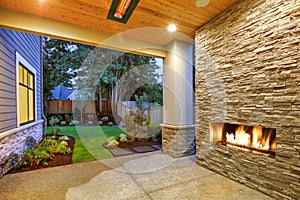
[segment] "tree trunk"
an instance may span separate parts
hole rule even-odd
[[[103,111],[102,98],[102,92],[101,85],[99,85],[98,88],[98,94],[99,92],[98,96],[99,110],[101,113]]]

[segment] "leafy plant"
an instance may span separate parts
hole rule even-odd
[[[104,122],[100,120],[99,122],[98,120],[98,125],[100,125],[100,127],[103,123]]]
[[[52,126],[58,125],[61,119],[57,118],[59,117],[54,116],[53,115],[49,121],[49,124]]]
[[[108,122],[109,127],[110,126],[113,126],[113,122]]]
[[[37,146],[33,149],[25,150],[21,157],[21,159],[18,163],[17,168],[19,168],[25,166],[30,166],[38,165],[41,163],[44,165],[48,165],[48,161],[53,159],[56,153],[65,154],[70,154],[71,150],[66,141],[66,140],[70,139],[68,137],[64,136],[58,138],[57,140],[55,136],[46,136],[46,137],[42,142],[37,144]]]
[[[128,142],[131,140],[128,140],[127,135],[123,133],[124,134],[120,134],[119,139],[120,142]]]
[[[88,114],[87,117],[88,120],[91,121],[94,119],[94,115],[92,114]]]
[[[101,121],[106,122],[109,120],[108,116],[105,116],[101,118]]]
[[[143,140],[144,137],[145,127],[144,125],[147,119],[146,115],[144,114],[139,110],[135,111],[137,112],[132,111],[128,112],[128,114],[123,118],[124,128],[127,134],[129,139],[132,141],[139,140]]]
[[[161,131],[161,126],[160,128],[159,124],[155,124],[150,121],[150,123],[146,126],[147,132],[148,137],[153,138],[153,139],[157,137],[157,135],[159,135]]]
[[[138,109],[143,113],[150,108],[149,97],[147,93],[146,95],[145,91],[142,96],[135,95],[135,98]]]
[[[66,121],[61,121],[61,125],[66,125]]]
[[[115,146],[116,146],[120,143],[114,138],[116,137],[111,136],[113,137],[109,137],[107,140],[107,145],[108,147]]]
[[[68,124],[69,123],[73,120],[73,117],[71,115],[67,114],[65,114],[65,120]]]
[[[88,121],[86,125],[93,125],[93,121]]]
[[[69,124],[70,126],[75,125],[79,125],[80,123],[80,122],[76,120],[72,120]]]

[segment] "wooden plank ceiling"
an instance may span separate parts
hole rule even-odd
[[[182,37],[183,34],[191,38],[194,38],[196,30],[201,26],[223,11],[227,9],[239,0],[211,0],[207,6],[202,8],[196,7],[195,2],[197,0],[141,0],[126,25],[124,24],[106,19],[112,0],[1,0],[0,4],[1,7],[55,20],[93,29],[100,31],[116,34],[127,32],[128,36],[133,37],[137,39],[159,44],[166,44],[176,37]],[[166,40],[166,35],[165,31],[167,26],[172,23],[176,24],[178,33],[181,33],[181,36],[172,36],[168,35]],[[146,28],[148,29],[140,30],[138,34],[132,34],[132,30],[148,27]]]

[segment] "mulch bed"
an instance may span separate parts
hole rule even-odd
[[[68,135],[69,139],[67,142],[69,147],[71,148],[72,152],[72,153],[63,155],[61,154],[56,154],[52,160],[48,161],[48,165],[44,166],[45,165],[39,164],[38,166],[34,166],[30,167],[29,166],[11,170],[9,173],[15,173],[28,171],[40,169],[47,168],[64,165],[72,164],[72,158],[75,143],[75,139],[73,137],[69,136]]]

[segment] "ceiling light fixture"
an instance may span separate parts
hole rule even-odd
[[[126,23],[136,7],[139,1],[140,0],[113,0],[108,14],[107,19],[110,19],[115,21],[120,22],[125,24]]]
[[[177,29],[175,24],[170,24],[168,27],[168,31],[171,32],[175,32]]]
[[[199,7],[204,7],[208,5],[209,4],[209,0],[196,0],[196,6]]]

